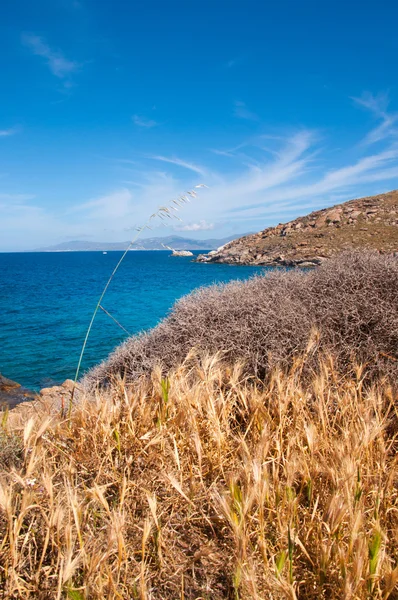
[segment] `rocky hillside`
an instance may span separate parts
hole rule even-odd
[[[352,200],[323,210],[317,211],[284,224],[268,228],[258,233],[237,239],[214,251],[198,257],[199,262],[229,263],[246,265],[287,266],[314,266],[344,250],[353,249],[371,249],[390,254],[398,251],[398,189],[381,195]]]

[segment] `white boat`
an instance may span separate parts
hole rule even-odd
[[[108,253],[105,251],[103,251],[104,256],[106,254]]]

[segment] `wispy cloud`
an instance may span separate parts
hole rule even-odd
[[[138,115],[133,115],[132,119],[135,125],[145,128],[152,128],[158,125],[158,124],[155,120],[149,119],[146,118]]]
[[[11,128],[0,130],[0,137],[7,137],[12,136],[16,134],[20,131],[20,128],[18,127],[13,127]]]
[[[214,223],[210,223],[205,220],[200,220],[199,222],[186,224],[186,225],[177,226],[174,228],[178,231],[206,231],[213,230],[215,226]]]
[[[361,142],[365,145],[371,145],[387,138],[398,137],[398,128],[397,124],[398,120],[398,113],[392,113],[387,110],[390,103],[389,95],[385,92],[374,95],[368,92],[364,92],[360,97],[352,97],[352,100],[359,106],[371,112],[376,119],[380,121],[380,124],[369,132]]]
[[[390,103],[389,93],[385,92],[381,92],[375,95],[369,92],[363,92],[360,97],[351,97],[354,102],[368,110],[372,111],[375,115],[379,117],[386,116],[388,107]]]
[[[269,160],[268,153],[263,152],[263,156],[258,158],[255,166],[250,166],[243,170],[242,174],[236,178],[231,186],[230,193],[231,199],[264,192],[270,189],[289,181],[293,181],[299,178],[307,172],[311,165],[314,158],[315,148],[317,137],[317,133],[309,130],[303,130],[293,134],[283,141],[281,147],[272,160]],[[261,144],[260,139],[257,143]]]
[[[242,57],[235,57],[226,62],[226,67],[228,68],[232,68],[241,64],[242,64],[243,60]]]
[[[83,218],[90,220],[99,221],[106,223],[118,221],[132,215],[133,211],[133,206],[132,202],[133,198],[131,191],[126,188],[121,189],[100,197],[74,206],[70,212],[78,212],[82,214]]]
[[[235,101],[234,112],[234,116],[241,119],[256,121],[260,119],[259,118],[257,114],[248,109],[245,103],[241,101]]]
[[[36,195],[30,194],[18,194],[0,193],[0,201],[4,201],[11,202],[16,204],[34,199]]]
[[[196,145],[195,151],[201,158],[200,163],[194,162],[187,155],[133,155],[132,159],[118,159],[117,176],[128,166],[131,173],[124,184],[119,183],[108,192],[84,198],[68,211],[61,212],[56,202],[51,209],[41,209],[29,205],[30,195],[1,194],[0,242],[12,246],[15,232],[22,232],[20,236],[21,244],[36,236],[31,245],[42,245],[46,230],[46,242],[58,241],[50,238],[50,232],[62,232],[63,236],[74,236],[84,230],[86,234],[105,241],[124,240],[126,229],[145,223],[148,217],[158,207],[199,183],[206,183],[210,189],[200,191],[198,198],[182,207],[176,205],[177,215],[184,220],[177,228],[199,238],[204,231],[213,229],[215,237],[235,232],[254,231],[351,198],[377,193],[398,187],[398,140],[394,135],[378,136],[378,145],[356,144],[346,148],[340,140],[338,152],[334,152],[326,135],[307,128],[293,131],[273,132],[250,136],[215,152],[202,150]],[[383,122],[392,115],[386,98],[379,96],[364,96],[354,105],[365,108]],[[166,222],[167,230],[160,230],[156,235],[171,233],[176,229],[176,221]],[[369,126],[370,131],[364,131],[361,138],[370,140],[373,129]]]
[[[27,33],[23,33],[21,38],[24,45],[30,49],[32,53],[45,59],[46,63],[53,75],[60,79],[64,80],[70,78],[71,75],[79,69],[80,65],[78,62],[70,60],[64,56],[64,55],[61,51],[52,49],[45,41],[43,38],[34,34]]]
[[[168,157],[155,155],[150,157],[151,159],[168,163],[187,169],[196,173],[205,177],[208,173],[207,169],[194,163],[183,160],[176,157]]]
[[[298,206],[304,208],[303,200],[307,201],[311,198],[318,198],[314,205],[320,208],[327,197],[334,201],[336,192],[344,191],[348,194],[357,187],[374,182],[383,181],[387,182],[398,178],[398,148],[385,151],[360,159],[353,164],[334,169],[326,173],[315,173],[311,181],[297,185],[293,179],[290,185],[286,187],[286,181],[272,191],[267,193],[261,201],[253,204],[231,207],[232,212],[244,213],[249,218],[260,214],[264,216],[264,209],[273,209],[276,213],[282,209],[291,209]]]
[[[339,153],[327,153],[327,139],[317,131],[303,128],[290,134],[274,132],[271,136],[264,133],[240,142],[225,150],[211,151],[214,157],[211,169],[202,164],[198,165],[183,157],[151,156],[146,159],[160,161],[183,169],[172,169],[171,173],[152,171],[150,162],[144,162],[140,170],[137,166],[134,184],[137,206],[142,206],[152,198],[164,197],[196,183],[203,182],[209,185],[209,190],[200,195],[200,200],[184,208],[183,217],[187,224],[178,225],[178,230],[199,232],[210,223],[216,231],[226,219],[232,223],[241,225],[242,231],[259,229],[278,220],[288,220],[308,210],[314,210],[357,195],[372,193],[376,184],[378,190],[381,184],[385,190],[398,184],[398,145],[393,140],[385,139],[382,148],[372,152],[367,147],[340,148]]]

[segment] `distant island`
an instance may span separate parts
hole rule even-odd
[[[164,246],[169,246],[179,250],[209,250],[216,249],[235,239],[242,237],[242,234],[236,234],[221,239],[213,238],[201,240],[186,238],[178,236],[157,237],[145,238],[140,239],[132,245],[132,250],[165,250]],[[61,252],[96,251],[124,251],[129,245],[130,241],[118,242],[96,242],[76,240],[62,243],[56,245],[34,249],[29,252]]]
[[[302,216],[287,223],[268,228],[255,234],[251,234],[230,242],[217,251],[212,251],[205,255],[199,255],[197,262],[224,263],[247,265],[282,266],[298,266],[305,267],[315,266],[343,251],[351,249],[364,250],[376,250],[382,253],[391,254],[398,252],[398,189],[384,194],[352,200]]]

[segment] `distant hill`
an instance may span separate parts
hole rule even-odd
[[[306,216],[300,217],[292,221],[232,241],[219,251],[199,256],[197,261],[252,265],[313,266],[345,250],[354,249],[371,249],[386,253],[398,253],[398,189],[381,195],[352,200],[329,208],[313,212]]]
[[[132,250],[164,250],[163,244],[179,250],[209,250],[216,249],[225,244],[241,236],[237,234],[221,239],[214,238],[202,240],[192,239],[176,236],[145,238],[139,240],[132,245]],[[33,252],[61,252],[84,251],[122,251],[129,247],[129,241],[112,243],[84,241],[77,240],[62,243],[52,246],[35,249]]]

